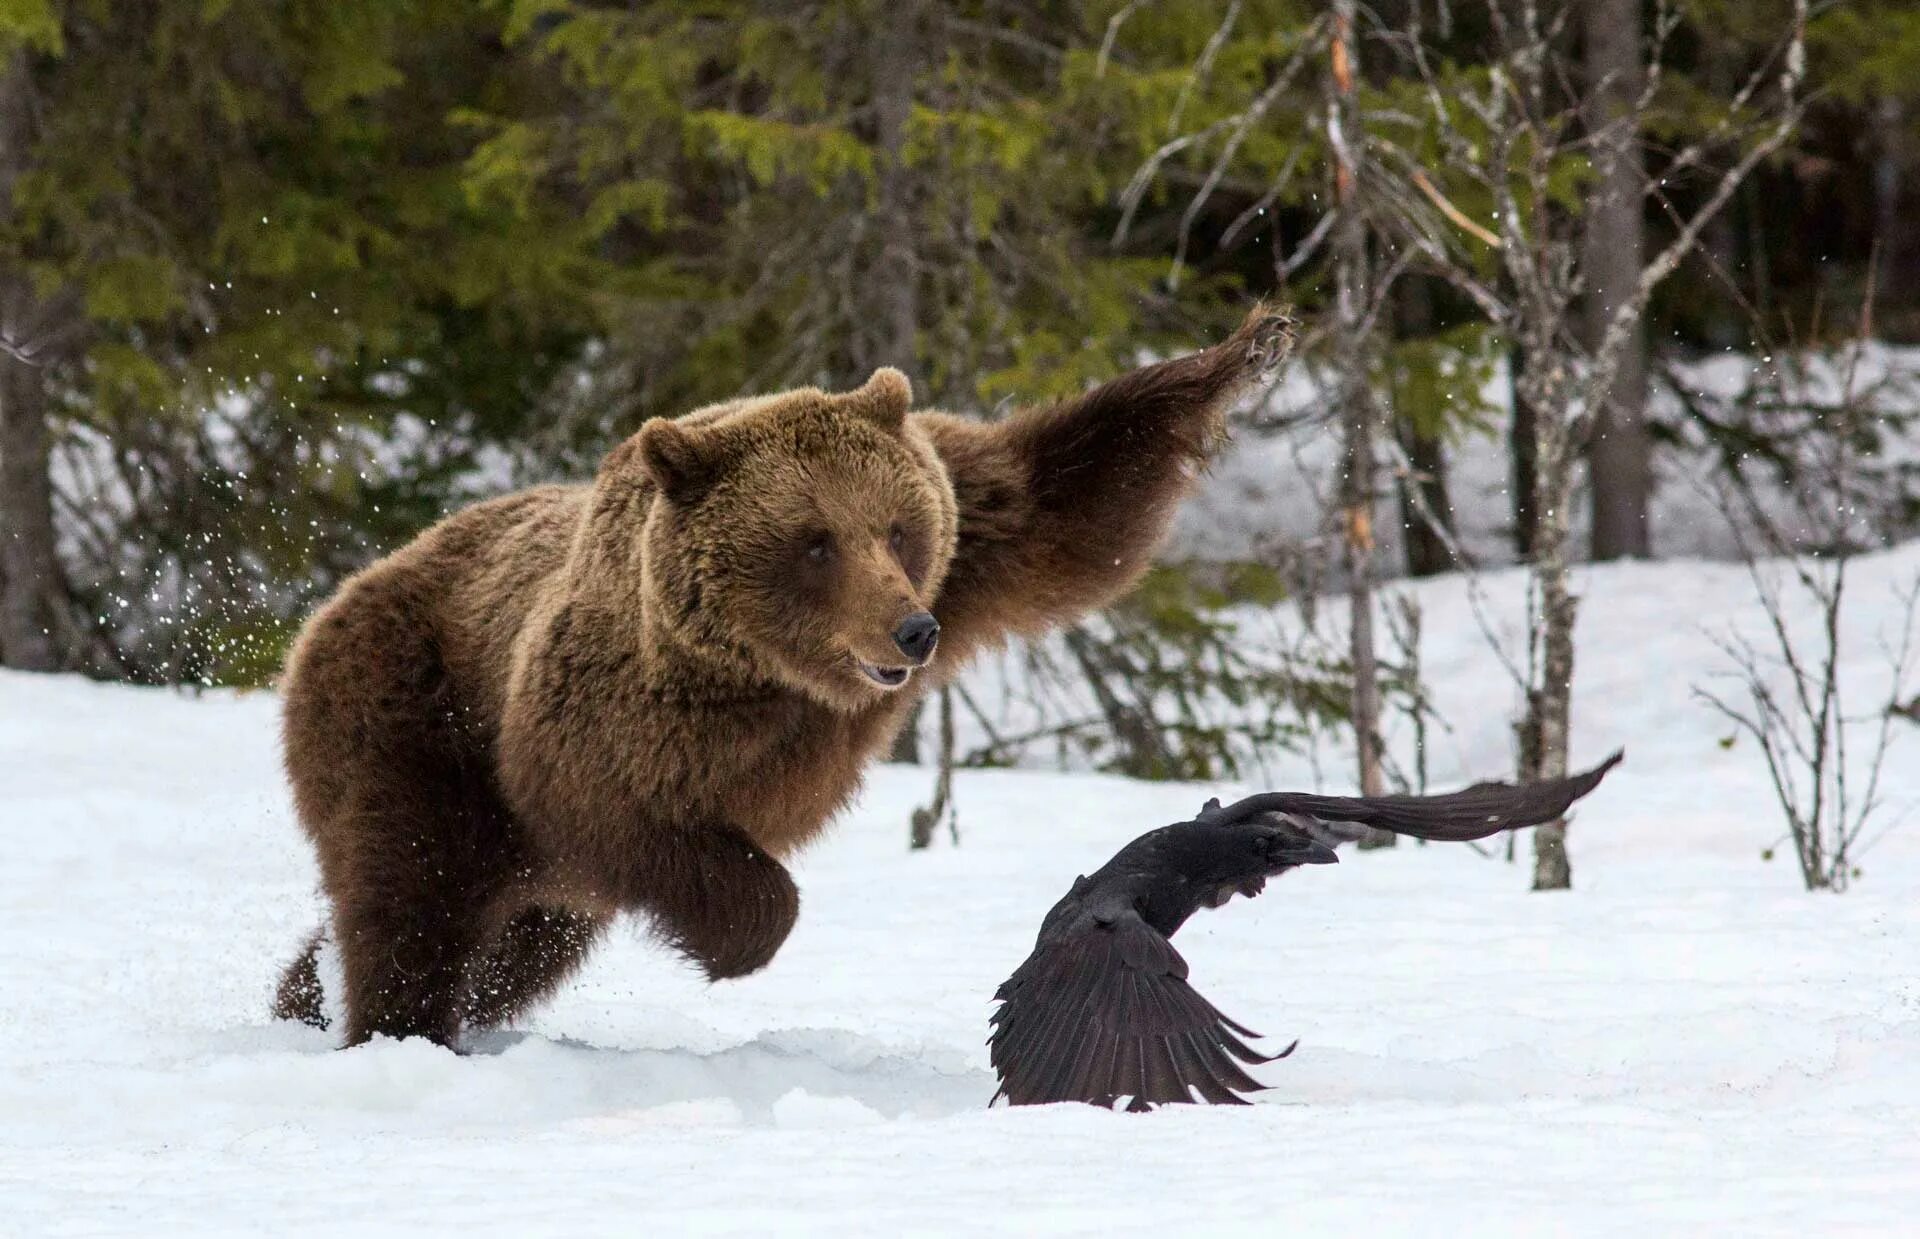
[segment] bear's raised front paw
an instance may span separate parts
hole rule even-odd
[[[733,876],[733,885],[722,898],[715,901],[705,921],[683,928],[681,946],[711,982],[753,974],[770,963],[790,933],[798,917],[799,901],[798,890],[784,867],[766,857],[763,862]]]
[[[1259,305],[1255,308],[1237,334],[1244,339],[1248,369],[1254,375],[1265,376],[1276,370],[1291,353],[1295,337],[1295,321],[1286,310]]]

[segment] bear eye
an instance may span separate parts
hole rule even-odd
[[[903,550],[905,543],[904,529],[896,522],[890,529],[889,538],[889,547],[897,554]]]
[[[809,561],[818,564],[823,564],[831,558],[833,551],[831,534],[821,533],[814,536],[807,542],[804,553]]]

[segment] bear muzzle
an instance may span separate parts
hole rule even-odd
[[[916,666],[923,666],[930,660],[938,640],[940,627],[935,617],[926,611],[919,611],[909,615],[898,624],[891,635],[897,648]]]
[[[896,625],[890,635],[893,645],[908,662],[906,666],[889,666],[877,664],[855,655],[853,660],[865,677],[884,689],[898,688],[909,679],[913,670],[927,664],[933,656],[939,637],[939,624],[931,614],[923,610],[910,614]]]

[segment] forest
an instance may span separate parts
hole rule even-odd
[[[1365,789],[1417,785],[1421,755],[1384,751],[1383,714],[1424,726],[1416,610],[1375,588],[1394,579],[1520,562],[1531,572],[1521,772],[1563,771],[1574,609],[1569,564],[1698,551],[1700,523],[1728,524],[1719,554],[1884,546],[1920,525],[1920,478],[1910,449],[1920,297],[1920,10],[1896,0],[1593,0],[1586,4],[1209,0],[623,4],[564,0],[20,1],[0,12],[0,664],[198,687],[270,684],[300,619],[348,574],[463,503],[535,481],[587,477],[604,450],[644,422],[731,396],[807,384],[846,390],[884,363],[906,371],[921,402],[988,419],[1218,337],[1259,297],[1291,307],[1301,331],[1290,378],[1236,418],[1236,440],[1280,452],[1325,443],[1311,517],[1261,520],[1275,486],[1235,501],[1256,532],[1225,548],[1178,540],[1138,594],[1100,619],[1017,655],[1018,725],[962,693],[902,735],[896,757],[994,766],[1040,753],[1149,778],[1246,774],[1265,752],[1321,733],[1351,735]],[[1231,637],[1251,613],[1303,598],[1349,621],[1256,654]],[[1497,479],[1459,479],[1466,456],[1498,457]],[[1662,518],[1661,498],[1690,490],[1714,501]]]

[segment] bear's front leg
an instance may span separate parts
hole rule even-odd
[[[623,906],[649,916],[661,938],[700,967],[710,981],[744,976],[767,966],[787,938],[798,916],[799,893],[787,869],[739,828],[712,821],[695,824],[677,824],[646,831],[634,840],[634,856],[624,866],[618,899]]]
[[[1225,414],[1234,397],[1277,367],[1291,347],[1291,321],[1285,313],[1258,306],[1228,339],[1205,350],[1131,371],[1073,398],[987,425],[935,413],[918,416],[950,473],[960,512],[956,556],[935,607],[949,667],[968,650],[1013,632],[1034,635],[1071,620],[1116,598],[1143,573],[1200,468],[1224,436]]]

